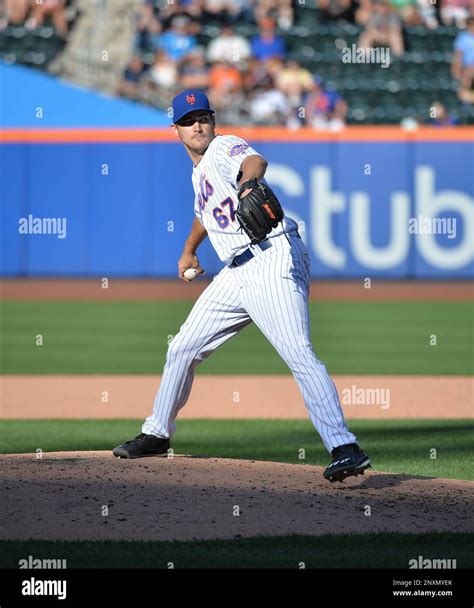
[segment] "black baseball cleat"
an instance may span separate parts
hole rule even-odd
[[[371,466],[369,457],[361,450],[357,444],[347,444],[333,448],[332,453],[333,462],[324,470],[324,477],[331,482],[342,482],[346,477],[351,476],[363,475],[365,470]]]
[[[141,433],[132,440],[126,442],[118,446],[113,449],[113,455],[119,458],[137,458],[162,454],[167,454],[170,444],[169,438],[162,438],[147,434]]]

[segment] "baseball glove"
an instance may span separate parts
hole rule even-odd
[[[241,185],[238,192],[239,202],[236,212],[237,218],[242,229],[249,237],[252,244],[256,244],[265,239],[266,235],[282,221],[284,214],[283,210],[277,198],[269,186],[255,178],[245,182]],[[250,188],[253,190],[249,193],[240,199],[241,193]]]

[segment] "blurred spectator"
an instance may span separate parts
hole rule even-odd
[[[233,22],[234,24],[237,20],[250,22],[252,19],[253,0],[203,0],[202,5],[202,21],[217,21],[223,24]]]
[[[199,0],[174,0],[174,2],[179,7],[178,10],[183,14],[190,15],[194,19],[198,21],[202,19],[202,2]],[[168,5],[173,3],[169,0],[165,0]]]
[[[258,22],[265,18],[269,17],[274,18],[282,30],[288,30],[294,24],[294,9],[291,0],[258,0],[255,5],[255,20]]]
[[[398,17],[394,13],[386,0],[372,0],[373,10],[366,27],[359,37],[359,46],[363,48],[371,48],[378,44],[389,46],[394,55],[399,56],[403,54],[404,50],[404,45],[400,21]]]
[[[305,108],[306,124],[314,129],[323,130],[338,131],[344,128],[347,111],[347,104],[343,98],[337,93],[325,89],[321,78],[315,76],[312,89],[305,101]]]
[[[206,65],[205,56],[205,51],[203,47],[196,47],[192,52],[188,54],[181,64],[180,73],[180,88],[185,89],[199,89],[205,91],[209,85],[209,71]]]
[[[389,7],[392,9],[393,13],[399,17],[400,21],[412,25],[419,25],[422,21],[422,17],[418,10],[417,6],[421,8],[424,13],[428,16],[435,15],[435,11],[431,0],[385,0]],[[377,0],[359,0],[359,7],[355,13],[355,22],[360,25],[367,25],[369,21],[373,17],[377,10]]]
[[[131,60],[127,68],[124,73],[122,80],[118,88],[118,94],[120,94],[133,99],[139,99],[139,84],[142,77],[145,72],[145,66],[142,59],[139,55],[135,55]]]
[[[226,22],[228,19],[228,2],[225,0],[203,0],[202,4],[203,16],[203,21],[206,22],[210,20],[215,21]]]
[[[42,26],[46,19],[51,19],[55,30],[58,36],[64,40],[67,38],[68,30],[68,25],[65,7],[66,0],[42,0],[42,3],[33,2],[29,18],[25,21],[25,29],[33,29]]]
[[[418,12],[417,7],[417,0],[388,0],[390,5],[401,21],[409,25],[417,25],[421,24],[421,18]]]
[[[175,61],[179,61],[188,53],[194,49],[197,45],[196,38],[188,30],[191,20],[186,16],[178,16],[173,18],[170,28],[161,35],[154,38],[154,42],[155,48],[165,51],[168,56]]]
[[[153,0],[143,0],[142,4],[139,6],[137,20],[137,26],[136,47],[141,48],[147,48],[150,44],[150,38],[158,35],[162,31],[162,27],[159,21],[155,16],[153,8]]]
[[[258,6],[258,0],[230,0],[231,7],[229,11],[229,20],[233,23],[242,22],[252,24],[256,21],[255,15],[256,5]]]
[[[454,53],[452,63],[452,74],[455,79],[461,81],[466,72],[471,72],[474,66],[474,16],[470,16],[467,21],[467,27],[465,31],[458,34],[454,42]]]
[[[318,0],[317,7],[319,9],[320,19],[323,23],[329,21],[336,21],[343,20],[353,22],[353,3],[349,0]]]
[[[301,66],[297,61],[291,60],[286,62],[285,66],[279,73],[276,78],[276,85],[286,96],[291,107],[295,109],[301,106],[303,96],[313,89],[313,77],[309,71]]]
[[[458,97],[463,103],[468,104],[474,104],[474,71],[472,70],[466,73],[463,79],[460,84],[460,87],[458,91]]]
[[[262,60],[275,56],[283,58],[285,54],[285,48],[283,40],[275,34],[275,22],[269,18],[263,18],[260,23],[260,34],[252,39],[251,44],[252,53],[257,59]]]
[[[9,24],[16,25],[22,24],[26,19],[30,6],[30,0],[4,0],[0,5],[0,19],[1,29],[5,29]]]
[[[164,31],[170,28],[174,19],[178,17],[185,17],[188,21],[188,34],[197,35],[200,30],[200,22],[202,19],[202,2],[193,0],[161,0],[161,4],[157,16]]]
[[[434,101],[431,105],[430,110],[430,118],[428,123],[435,126],[452,126],[458,124],[458,120],[455,118],[450,116],[447,111],[445,107],[442,103],[438,101]]]
[[[260,125],[286,125],[291,115],[291,109],[285,95],[275,87],[272,80],[269,76],[266,81],[251,100],[249,106],[250,117],[253,123]]]
[[[441,5],[440,14],[442,23],[447,26],[455,24],[458,28],[463,29],[466,27],[466,22],[469,16],[469,8],[471,7],[473,14],[474,12],[474,8],[472,0],[441,0]]]
[[[225,24],[222,28],[219,36],[211,41],[207,50],[207,59],[211,62],[221,60],[235,63],[247,59],[251,53],[250,43],[242,36],[236,34],[232,26]]]
[[[208,94],[211,104],[219,113],[220,121],[225,124],[240,124],[245,100],[243,89],[243,76],[233,63],[222,61],[216,61],[211,67],[209,71],[209,89]]]
[[[474,16],[470,16],[467,21],[467,27],[465,31],[458,34],[453,45],[455,50],[452,63],[452,76],[459,81],[459,86],[458,95],[459,99],[465,103],[474,104]]]
[[[436,29],[439,24],[436,12],[435,7],[431,0],[417,0],[418,11],[423,24],[430,29]]]
[[[169,109],[173,97],[178,91],[178,72],[177,63],[168,56],[165,51],[160,51],[156,54],[154,62],[147,72],[140,80],[138,86],[140,99],[149,104],[164,110]]]
[[[254,57],[249,57],[246,68],[243,73],[243,85],[246,95],[250,96],[266,84],[269,76],[266,65]]]
[[[162,89],[172,90],[177,86],[178,74],[176,63],[167,55],[165,51],[160,51],[156,54],[154,62],[150,68],[148,74],[148,78],[153,84]]]
[[[262,62],[264,65],[267,73],[271,78],[274,83],[276,83],[276,80],[281,71],[284,69],[284,61],[281,57],[273,56]],[[266,85],[267,80],[265,78],[264,84]]]
[[[372,0],[359,0],[359,7],[355,13],[355,22],[360,25],[367,25],[370,18],[372,16],[373,4]]]
[[[242,89],[243,81],[241,73],[235,66],[228,62],[223,61],[219,61],[214,63],[209,72],[209,85],[214,95],[237,92]]]
[[[237,125],[248,124],[249,120],[245,112],[245,108],[246,102],[245,97],[242,91],[232,94],[225,94],[218,96],[213,96],[212,91],[209,97],[211,105],[219,115],[219,123],[226,125]]]

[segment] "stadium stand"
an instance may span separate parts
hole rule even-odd
[[[33,21],[27,0],[24,14],[9,16],[7,1],[0,17],[0,60],[7,64],[21,64],[49,72],[65,80],[93,89],[116,94],[166,110],[173,95],[187,82],[199,82],[219,106],[221,124],[282,124],[294,129],[312,125],[306,120],[305,105],[307,97],[321,91],[315,105],[328,125],[334,124],[335,100],[343,100],[336,123],[361,124],[397,124],[407,118],[415,118],[419,123],[443,125],[432,113],[443,106],[454,124],[474,124],[473,94],[452,68],[455,41],[462,30],[469,35],[473,27],[461,30],[455,25],[445,25],[438,6],[423,20],[424,10],[411,2],[408,21],[400,17],[404,49],[400,56],[391,55],[389,68],[375,62],[342,61],[344,49],[356,50],[365,27],[356,16],[360,3],[340,3],[339,8],[331,1],[310,0],[250,2],[246,0],[226,2],[184,1],[169,4],[161,0],[146,0],[142,3],[118,0],[93,3],[86,0],[49,0],[62,15],[45,12],[41,26]],[[207,53],[210,43],[226,35],[240,39],[239,48],[251,47],[254,54],[266,48],[265,35],[270,48],[283,49],[283,60],[242,58],[237,55],[234,62],[210,61]],[[315,79],[314,87],[295,82],[301,98],[295,102],[286,87],[282,93],[278,76],[289,61],[296,61],[301,69],[294,69],[296,81],[308,70]],[[405,15],[398,3],[392,2],[393,14]],[[271,109],[265,116],[259,109],[266,102]],[[59,23],[66,23],[67,35],[60,31]],[[220,33],[228,25],[232,26],[230,33]],[[375,6],[385,0],[371,0]]]

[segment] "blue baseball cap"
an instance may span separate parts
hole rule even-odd
[[[172,103],[173,113],[173,122],[176,123],[187,114],[196,110],[206,110],[211,113],[215,113],[210,107],[209,101],[206,95],[201,91],[193,89],[188,89],[175,96]]]

